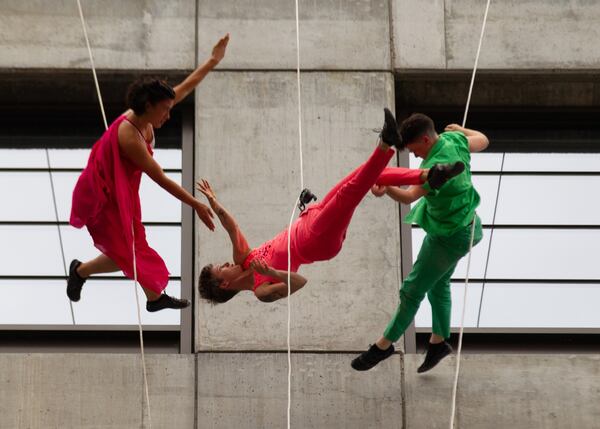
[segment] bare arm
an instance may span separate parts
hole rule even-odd
[[[218,217],[220,222],[229,235],[233,249],[233,259],[236,264],[242,264],[245,260],[251,250],[245,237],[232,215],[220,204],[216,197],[215,193],[212,189],[208,181],[203,179],[199,182],[197,182],[197,189],[204,194],[207,198],[211,207]]]
[[[254,260],[251,265],[253,270],[261,274],[278,279],[281,282],[275,283],[263,283],[256,288],[255,293],[258,299],[264,302],[273,302],[280,299],[288,297],[288,271],[276,270],[268,266],[263,262],[259,260]],[[307,283],[307,279],[295,272],[289,273],[290,285],[290,294],[294,293],[302,288]]]
[[[218,63],[223,59],[227,45],[229,41],[229,34],[227,34],[221,38],[213,48],[211,56],[182,82],[174,87],[175,95],[174,105],[183,100],[186,96],[190,94],[195,88]]]
[[[391,198],[396,201],[407,205],[412,203],[416,201],[420,198],[429,192],[421,186],[410,186],[405,189],[399,187],[393,186],[385,186],[375,185],[372,189],[372,193],[376,196],[380,197],[386,194]]]
[[[445,131],[459,131],[463,133],[467,138],[470,152],[480,152],[486,149],[489,144],[489,140],[486,135],[476,130],[468,129],[456,124],[449,124],[445,129]]]
[[[150,154],[147,149],[146,143],[142,141],[137,131],[132,124],[123,121],[119,127],[118,134],[119,146],[124,156],[132,162],[152,179],[156,183],[180,201],[194,208],[200,218],[209,229],[214,230],[214,224],[211,219],[213,215],[209,208],[194,198],[191,194],[178,184],[169,178],[164,172],[162,168]]]

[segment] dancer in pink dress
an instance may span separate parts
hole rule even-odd
[[[294,293],[305,285],[307,280],[297,272],[301,265],[333,259],[340,251],[346,236],[346,232],[356,208],[373,185],[420,185],[426,182],[434,189],[441,187],[446,181],[462,172],[464,168],[463,163],[439,164],[425,170],[401,168],[385,168],[395,153],[391,146],[399,150],[404,149],[393,115],[385,108],[385,121],[378,145],[367,161],[335,186],[321,202],[310,207],[293,223],[290,235],[290,292]],[[203,298],[216,303],[226,302],[242,290],[251,290],[260,301],[271,302],[288,296],[288,229],[283,230],[274,238],[254,249],[250,248],[242,232],[233,218],[218,201],[209,183],[203,179],[198,185],[198,189],[205,195],[220,221],[229,234],[233,248],[234,264],[208,265],[203,268],[199,281],[199,292]],[[312,194],[307,189],[301,194],[301,206],[311,201]]]
[[[152,312],[168,308],[180,309],[189,306],[189,301],[169,296],[163,292],[168,283],[169,273],[162,258],[148,245],[141,216],[139,189],[142,171],[160,186],[182,202],[194,208],[201,220],[209,229],[214,230],[212,211],[179,185],[167,177],[158,163],[153,159],[154,129],[159,128],[169,119],[170,111],[174,105],[183,100],[224,57],[229,38],[228,34],[214,46],[210,58],[177,86],[172,87],[163,80],[148,78],[138,79],[129,88],[127,96],[128,110],[114,121],[93,147],[86,167],[81,174],[73,192],[70,224],[77,228],[87,227],[96,247],[102,254],[88,262],[81,262],[76,259],[71,262],[67,284],[67,296],[73,301],[79,301],[83,284],[88,277],[94,274],[121,271],[129,278],[134,278],[134,246],[137,277],[147,298],[146,310]]]

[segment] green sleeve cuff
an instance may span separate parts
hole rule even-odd
[[[428,193],[432,191],[433,190],[430,186],[429,182],[426,182],[422,185],[421,185]]]

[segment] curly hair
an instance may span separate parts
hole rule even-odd
[[[203,268],[200,274],[198,288],[200,295],[203,299],[216,303],[225,303],[234,297],[239,291],[235,290],[230,290],[219,288],[222,281],[214,276],[211,270],[214,265],[210,264]]]
[[[166,81],[155,77],[145,77],[135,80],[128,88],[126,98],[126,103],[127,107],[133,110],[136,115],[143,115],[146,110],[146,103],[154,104],[167,99],[175,99],[175,91]]]
[[[414,113],[402,122],[399,127],[399,132],[404,143],[409,144],[419,137],[426,134],[431,135],[435,134],[435,128],[433,120],[427,115],[420,113]]]

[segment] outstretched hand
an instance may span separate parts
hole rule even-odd
[[[371,190],[372,194],[376,196],[377,197],[381,197],[386,194],[386,186],[382,185],[378,185],[376,184],[372,186]]]
[[[270,275],[272,270],[271,269],[262,259],[256,258],[250,263],[250,267],[253,271],[258,273],[262,275]]]
[[[208,181],[204,179],[201,179],[197,184],[197,188],[202,194],[206,196],[209,201],[212,199],[216,200],[216,195],[212,188],[211,187]]]
[[[203,203],[197,202],[194,208],[198,216],[203,223],[212,231],[214,232],[215,226],[212,220],[214,216],[210,208]]]
[[[211,55],[211,59],[217,63],[218,63],[224,58],[226,50],[230,36],[228,32],[227,34],[218,41],[213,48]]]

